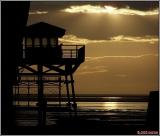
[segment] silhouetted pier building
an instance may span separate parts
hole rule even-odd
[[[20,101],[27,101],[27,107],[30,108],[31,107],[30,102],[33,98],[32,97],[31,92],[33,92],[33,88],[36,88],[35,93],[37,104],[35,107],[38,111],[39,119],[39,125],[45,124],[45,114],[47,106],[47,99],[45,96],[45,91],[47,91],[47,87],[53,88],[53,95],[56,87],[57,94],[56,95],[59,101],[58,111],[62,109],[61,98],[61,90],[62,84],[66,86],[67,104],[65,108],[71,112],[73,111],[76,115],[76,109],[77,107],[75,97],[75,92],[74,85],[73,74],[79,66],[80,64],[84,62],[85,58],[85,49],[84,45],[63,45],[59,43],[58,38],[61,38],[65,34],[65,30],[61,28],[42,22],[27,26],[20,51],[20,54],[18,60],[18,69],[17,80],[14,87],[14,103],[15,107],[18,107]],[[24,99],[19,97],[25,92],[26,97]],[[54,111],[54,106],[53,109]]]

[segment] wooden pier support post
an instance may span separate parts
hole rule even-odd
[[[43,74],[42,76],[43,72],[43,66],[42,65],[38,65],[38,124],[40,127],[45,125],[45,117],[44,116],[46,111],[45,110],[44,105],[43,90],[43,79],[42,78]]]
[[[59,83],[59,107],[61,107],[61,77],[58,77]]]
[[[20,105],[19,98],[19,88],[20,90],[19,86],[19,82],[17,85],[17,95],[18,105]]]
[[[68,100],[69,112],[71,109],[71,104],[69,91],[69,86],[67,74],[65,76],[65,80],[67,92],[67,96]]]
[[[29,101],[30,95],[30,85],[28,80],[28,86],[27,90],[28,90],[27,94],[28,102],[28,108],[30,105],[29,106],[30,103],[30,99]]]
[[[72,92],[73,106],[75,114],[76,117],[77,115],[77,107],[75,95],[74,84],[73,75],[71,74],[70,76],[71,80],[71,84]]]

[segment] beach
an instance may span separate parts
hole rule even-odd
[[[103,96],[94,98],[94,95],[87,98],[88,101],[84,101],[84,96],[79,97],[79,101],[77,101],[77,108],[76,115],[74,111],[70,111],[65,109],[65,102],[61,102],[61,110],[58,106],[58,102],[48,102],[46,110],[46,118],[45,125],[42,129],[49,129],[47,133],[63,134],[72,133],[76,134],[84,132],[85,133],[91,133],[95,131],[101,134],[101,133],[108,134],[109,132],[114,134],[117,131],[112,131],[112,129],[126,128],[133,129],[134,132],[137,133],[136,131],[140,130],[145,127],[146,121],[147,105],[148,107],[147,96],[136,97],[131,96],[130,101],[126,101],[129,97],[117,97],[119,96],[113,97],[109,97]],[[19,102],[19,106],[17,106],[16,119],[16,124],[17,128],[22,128],[26,129],[30,127],[35,128],[37,128],[38,124],[38,120],[37,116],[39,111],[37,110],[34,102],[30,103],[30,107],[27,108],[27,102]],[[124,129],[121,129],[122,133],[129,133],[128,130],[122,131]],[[63,132],[58,130],[63,129],[65,130]],[[52,128],[54,131],[49,130]],[[93,101],[89,101],[90,99]],[[72,131],[68,130],[72,129]],[[103,103],[102,101],[103,98]]]

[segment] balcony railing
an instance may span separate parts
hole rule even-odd
[[[59,45],[54,47],[50,47],[34,46],[35,47],[29,46],[28,45],[24,48],[23,49],[23,57],[21,57],[25,60],[33,61],[35,62],[36,60],[40,61],[40,60],[44,62],[44,61],[48,62],[46,61],[50,60],[58,61],[63,60],[74,60],[78,61],[83,62],[85,58],[85,46],[83,45]]]
[[[83,56],[84,56],[84,45],[63,45],[62,48],[62,58],[79,58]]]

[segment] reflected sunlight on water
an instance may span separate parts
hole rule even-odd
[[[107,108],[112,109],[117,109],[118,107],[118,103],[116,102],[104,102],[103,105],[104,109],[109,109]]]
[[[148,103],[146,102],[77,102],[78,109],[81,110],[106,110],[104,111],[110,110],[108,111],[113,110],[142,110],[146,111],[147,109]],[[29,103],[25,101],[22,101],[18,104],[17,102],[16,105],[24,106],[28,106],[28,104],[33,107],[35,107],[37,102],[29,102]],[[57,105],[58,107],[58,102],[47,102],[48,107],[49,106],[53,106]],[[67,103],[65,102],[61,102],[62,105],[64,105]]]
[[[90,109],[95,110],[93,109],[98,110],[146,110],[148,105],[148,103],[146,102],[78,102],[78,107],[81,109]]]
[[[148,102],[130,102],[124,101],[126,102],[120,101],[122,102],[117,102],[109,101],[111,102],[105,101],[103,102],[99,101],[95,102],[82,101],[78,101],[77,104],[77,112],[79,117],[84,117],[88,119],[95,120],[99,119],[98,120],[117,121],[121,120],[126,121],[144,121],[148,105]],[[17,112],[17,117],[16,121],[18,125],[23,126],[36,126],[38,122],[37,117],[36,117],[38,114],[36,110],[21,110]],[[49,125],[54,125],[56,122],[58,116],[68,117],[69,116],[69,112],[62,112],[52,111],[50,110],[46,112],[46,124]],[[35,101],[29,101],[31,102],[23,101],[22,101],[14,103],[17,105],[26,107],[30,106],[31,107],[35,107],[37,106],[37,102]],[[48,101],[47,104],[48,109],[50,107],[54,109],[55,106],[56,108],[59,104],[58,101],[52,102],[54,101]],[[66,101],[62,101],[61,104],[64,106],[66,106]],[[106,100],[108,99],[106,98],[105,98]],[[120,99],[121,98],[117,98],[118,99]],[[114,98],[115,99],[116,99],[116,97]]]

